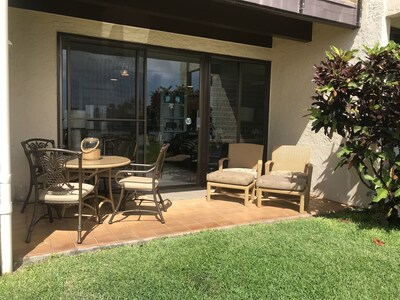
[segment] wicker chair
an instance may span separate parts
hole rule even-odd
[[[265,162],[265,175],[258,178],[256,182],[257,198],[257,206],[261,208],[261,202],[269,198],[263,198],[263,193],[280,194],[300,196],[299,211],[300,213],[304,213],[308,208],[309,203],[312,172],[313,167],[310,162],[311,150],[309,147],[296,146],[290,145],[284,145],[274,148],[272,154],[272,160]]]
[[[255,185],[255,181],[261,174],[263,152],[264,148],[262,145],[246,143],[239,143],[235,144],[229,144],[228,157],[219,159],[219,169],[211,173],[207,174],[207,201],[210,201],[212,195],[219,194],[225,192],[222,188],[229,189],[239,190],[244,192],[244,205],[247,206],[249,201],[249,195],[252,201],[255,197],[254,187]],[[215,192],[211,193],[211,188],[215,188]]]
[[[112,224],[114,217],[120,213],[137,212],[140,214],[144,212],[147,213],[155,213],[163,225],[165,222],[162,211],[166,211],[167,207],[171,205],[169,199],[167,206],[159,191],[159,182],[161,175],[165,157],[169,144],[164,144],[161,148],[155,164],[131,164],[132,169],[118,171],[115,176],[115,180],[121,188],[120,197],[117,205],[109,220],[109,224]],[[134,208],[130,209],[126,209],[126,202],[130,196],[134,196],[128,200],[134,201]],[[153,202],[155,206],[154,209],[142,206],[142,202]],[[152,193],[152,199],[139,198],[144,193]]]
[[[69,150],[48,148],[50,149],[39,149],[28,152],[33,157],[37,157],[43,173],[34,175],[33,179],[35,186],[35,199],[33,213],[26,240],[28,244],[31,240],[31,238],[34,227],[41,219],[48,217],[51,224],[53,221],[51,210],[52,206],[78,205],[78,233],[77,242],[79,245],[82,241],[82,210],[84,206],[94,210],[98,223],[102,222],[100,221],[97,199],[97,190],[94,185],[83,183],[82,160],[82,153]],[[78,159],[78,182],[71,182],[69,178],[69,171],[66,167],[66,163],[74,159]],[[39,217],[37,216],[39,203],[47,206],[47,213]],[[90,205],[84,202],[91,196],[94,200],[94,206]],[[39,186],[38,179],[45,176],[45,182]]]
[[[34,150],[48,148],[55,148],[55,141],[51,139],[37,138],[32,138],[21,142],[22,148],[23,146],[24,153],[28,161],[30,173],[30,180],[28,193],[24,201],[21,211],[23,214],[28,204],[32,193],[32,189],[35,187],[34,180],[34,176],[42,174],[42,170],[37,157],[33,157],[30,153]],[[38,176],[38,184],[43,184],[44,177]]]

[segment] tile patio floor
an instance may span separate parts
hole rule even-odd
[[[26,214],[20,214],[21,205],[15,205],[13,215],[13,249],[14,260],[20,263],[38,259],[57,253],[77,253],[97,248],[137,242],[154,238],[166,236],[174,236],[212,228],[230,227],[245,224],[268,222],[287,219],[305,217],[329,211],[343,209],[344,205],[322,199],[310,199],[310,214],[299,215],[297,202],[281,200],[272,200],[264,203],[260,209],[253,203],[246,208],[240,198],[221,196],[214,196],[212,202],[207,202],[205,198],[205,190],[175,193],[163,193],[164,199],[169,199],[174,203],[164,215],[166,223],[162,224],[152,215],[143,216],[139,219],[137,215],[130,215],[125,218],[122,214],[116,216],[113,224],[108,225],[111,209],[106,204],[103,208],[105,212],[103,224],[96,224],[93,219],[84,223],[83,242],[79,246],[76,242],[77,234],[76,230],[77,224],[76,218],[58,220],[57,217],[51,225],[47,220],[41,220],[34,228],[31,244],[25,243],[26,232],[31,216],[32,205],[29,205]]]

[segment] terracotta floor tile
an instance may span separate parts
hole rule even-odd
[[[111,210],[104,206],[102,212],[103,224],[96,224],[93,219],[85,221],[83,227],[83,242],[79,246],[76,242],[77,236],[77,218],[57,219],[51,224],[46,220],[42,220],[35,226],[32,236],[32,241],[28,244],[24,242],[31,217],[32,205],[29,205],[26,213],[20,214],[21,204],[15,206],[13,216],[13,242],[14,260],[34,258],[55,253],[61,253],[88,250],[102,246],[145,240],[156,237],[193,232],[210,228],[227,227],[236,225],[263,222],[270,222],[287,218],[310,216],[311,215],[299,215],[297,202],[274,199],[264,201],[262,207],[258,208],[254,202],[244,206],[242,199],[223,195],[215,195],[210,203],[205,200],[205,191],[197,199],[179,200],[171,200],[174,204],[163,214],[166,222],[162,224],[153,214],[140,216],[132,214],[118,214],[110,226],[109,221]],[[343,209],[344,205],[326,200],[318,200],[312,199],[310,203],[311,214],[322,213],[326,211]]]

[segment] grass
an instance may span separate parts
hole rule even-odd
[[[370,222],[364,213],[348,212],[322,218],[309,218],[270,224],[244,226],[225,230],[207,231],[176,238],[166,238],[139,245],[121,247],[66,257],[54,257],[44,262],[23,266],[13,274],[0,277],[0,298],[5,299],[279,299],[398,299],[400,291],[400,231],[387,228],[374,220]],[[383,246],[376,245],[373,241],[375,237],[384,242]]]

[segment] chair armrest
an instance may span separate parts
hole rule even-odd
[[[307,175],[307,181],[310,182],[311,180],[313,169],[313,165],[311,163],[307,163],[305,167],[305,172]]]
[[[155,169],[155,165],[149,165],[153,167],[147,170],[128,170],[130,169],[125,170],[121,170],[116,173],[114,177],[116,182],[119,183],[120,179],[130,176],[132,176],[135,174],[147,174],[153,172]],[[140,165],[143,166],[143,164]]]
[[[132,167],[151,167],[155,165],[153,164],[145,164],[133,163],[128,164]]]
[[[268,160],[265,164],[265,175],[270,175],[270,172],[274,163],[272,160]]]
[[[222,170],[223,168],[223,164],[225,161],[229,161],[229,158],[222,158],[218,160],[220,161],[218,163],[219,167],[219,170]]]

